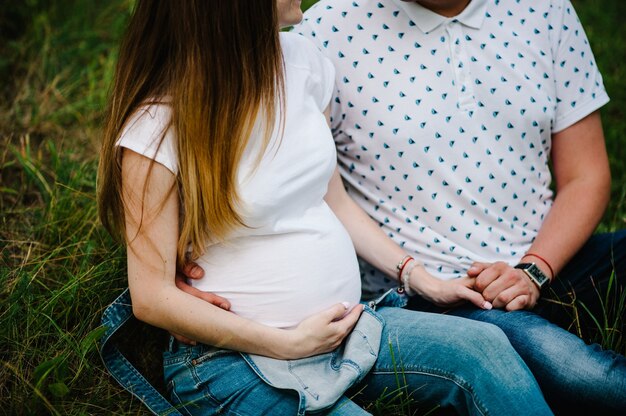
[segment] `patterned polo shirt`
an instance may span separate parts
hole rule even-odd
[[[548,163],[553,133],[566,129],[609,101],[585,33],[569,0],[531,1],[473,0],[458,17],[445,18],[414,3],[397,0],[322,0],[306,12],[305,21],[295,29],[315,42],[336,66],[336,93],[331,105],[333,125],[341,172],[350,194],[385,231],[436,276],[446,279],[462,276],[473,261],[503,261],[514,264],[528,250],[552,204],[551,177]],[[395,283],[367,265],[364,272],[364,297],[372,296]]]

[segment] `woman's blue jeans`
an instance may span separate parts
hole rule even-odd
[[[604,350],[597,344],[587,345],[577,336],[558,326],[554,322],[566,327],[572,322],[571,310],[555,302],[542,302],[532,311],[507,312],[500,310],[485,311],[470,307],[448,310],[447,314],[492,324],[502,329],[515,349],[534,374],[554,412],[558,414],[579,414],[626,415],[626,357],[609,350]],[[626,230],[617,233],[594,235],[567,266],[559,274],[558,280],[552,286],[553,293],[546,295],[567,304],[572,293],[599,317],[603,316],[596,288],[601,294],[608,286],[608,281],[611,276],[615,279],[613,289],[620,286],[626,296]],[[442,310],[416,297],[409,301],[409,309],[433,312]],[[580,315],[585,313],[579,304]]]
[[[485,415],[538,415],[551,414],[536,381],[503,332],[493,325],[445,315],[410,311],[399,307],[379,307],[378,311],[386,321],[379,357],[374,367],[360,384],[355,386],[330,409],[324,413],[338,415],[362,415],[369,414],[351,400],[375,400],[383,396],[390,397],[402,392],[420,409],[429,409],[436,405],[454,408],[460,414]],[[124,292],[106,311],[102,321],[109,327],[103,339],[101,351],[105,364],[115,379],[144,403],[153,413],[163,415],[227,414],[242,415],[290,415],[303,414],[302,402],[295,392],[275,389],[264,383],[238,353],[217,349],[203,345],[191,346],[172,341],[164,360],[164,372],[171,399],[167,400],[138,373],[111,341],[113,335],[124,323],[133,318],[128,292]]]
[[[495,326],[449,316],[410,311],[396,307],[382,307],[377,310],[386,321],[381,348],[377,362],[362,382],[355,386],[331,409],[324,413],[339,415],[364,415],[368,413],[354,403],[351,398],[372,401],[384,396],[393,396],[401,392],[423,410],[438,405],[455,408],[459,414],[485,415],[540,415],[551,414],[536,381],[520,357],[516,354],[503,332]],[[174,341],[164,360],[165,377],[172,400],[183,414],[196,415],[225,414],[244,415],[289,415],[304,414],[301,401],[295,392],[275,389],[264,383],[238,353],[205,346],[187,346]]]

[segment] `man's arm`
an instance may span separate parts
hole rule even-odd
[[[556,275],[591,236],[602,216],[609,199],[611,179],[600,114],[596,111],[569,127],[553,135],[551,156],[556,187],[556,195],[553,205],[528,253],[538,254],[541,258],[525,255],[519,262],[535,262],[542,271],[552,279],[551,268]],[[475,287],[480,292],[497,307],[509,310],[528,309],[534,307],[539,297],[539,290],[530,280],[524,272],[502,262],[492,264],[476,263],[468,271],[468,275],[477,277]]]

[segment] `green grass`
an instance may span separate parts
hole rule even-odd
[[[0,18],[0,131],[0,306],[0,414],[47,414],[72,415],[95,414],[148,414],[144,408],[116,385],[106,373],[99,359],[95,341],[100,334],[99,319],[102,309],[126,286],[124,253],[99,226],[96,215],[94,193],[101,114],[115,62],[117,41],[133,0],[98,2],[83,0],[61,1],[29,0],[4,6]],[[622,143],[626,134],[626,66],[620,57],[626,56],[626,29],[620,19],[626,15],[626,4],[620,1],[578,0],[575,4],[586,27],[612,101],[602,110],[613,175],[612,199],[599,229],[606,231],[624,228],[626,224],[626,148]],[[624,337],[615,321],[624,315],[624,293],[599,293],[606,309],[605,317],[596,317],[600,342],[626,353]],[[409,414],[409,407],[420,407],[401,388],[370,404],[370,410],[378,414]]]

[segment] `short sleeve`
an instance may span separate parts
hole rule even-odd
[[[325,110],[328,106],[335,89],[335,68],[331,61],[319,52],[318,52],[321,60],[322,68],[322,78],[321,82],[323,91],[324,93],[322,97],[321,106],[322,110]]]
[[[607,103],[609,99],[604,87],[601,75],[595,61],[590,45],[578,16],[569,0],[561,0],[552,2],[551,37],[557,99],[555,121],[552,132],[558,132],[567,128]]]
[[[333,130],[338,129],[341,118],[338,115],[338,111],[340,111],[340,107],[337,103],[337,98],[335,98],[334,102],[330,102],[333,96],[337,97],[338,92],[335,79],[336,75],[336,70],[331,60],[324,55],[325,50],[320,43],[316,33],[311,24],[306,14],[304,20],[293,28],[293,31],[308,39],[319,51],[324,63],[324,70],[323,68],[326,95],[323,96],[322,110],[326,110],[329,104],[331,105],[331,126]],[[314,5],[307,13],[311,13],[316,6]]]
[[[116,144],[121,147],[127,148],[150,159],[152,159],[161,164],[171,171],[176,175],[178,172],[178,159],[173,131],[169,128],[171,115],[170,108],[166,105],[160,104],[141,107],[128,121]]]
[[[334,66],[330,60],[322,54],[312,41],[296,33],[283,33],[281,35],[281,44],[286,65],[296,68],[299,75],[305,78],[307,93],[313,97],[320,111],[324,111],[328,105],[334,89],[335,81],[335,71]]]

